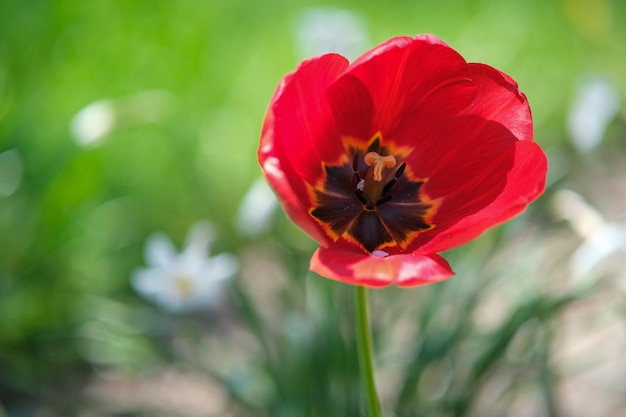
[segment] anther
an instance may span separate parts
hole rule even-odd
[[[386,196],[391,190],[391,189],[395,184],[397,182],[397,178],[394,178],[385,185],[383,189],[381,194],[382,196]]]
[[[359,175],[358,172],[358,155],[355,155],[353,159],[352,165],[353,175],[353,180],[355,185],[358,190],[360,186],[360,190],[362,191],[363,187],[362,183],[363,181]]]
[[[357,189],[356,191],[355,189],[355,194],[356,196],[363,205],[367,205],[367,201],[363,195],[362,191]]]
[[[383,197],[376,201],[376,205],[379,206],[387,202],[393,198],[394,197],[390,194],[384,196]]]
[[[382,156],[375,152],[370,152],[365,155],[364,160],[367,165],[373,167],[373,179],[378,182],[382,180],[382,174],[383,168],[393,168],[396,164],[396,160],[394,156],[390,155]]]
[[[403,174],[405,170],[406,166],[406,162],[404,163],[402,163],[400,167],[398,169],[395,174],[395,179],[396,179],[400,178]]]
[[[401,177],[404,172],[406,167],[406,163],[402,163],[394,175],[394,178],[385,185],[382,191],[381,196],[385,196],[390,192],[392,188],[400,177]]]

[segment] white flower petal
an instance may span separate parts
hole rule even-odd
[[[220,288],[227,279],[233,276],[236,271],[236,261],[230,259],[230,255],[221,254],[206,261],[202,268],[198,269],[192,277],[193,282],[198,292],[204,294],[216,292],[221,293]]]
[[[595,148],[600,144],[604,137],[606,129],[609,124],[618,113],[620,104],[620,98],[616,89],[604,79],[599,78],[584,81],[579,89],[572,105],[568,116],[567,125],[572,142],[577,149],[582,152],[587,152]]]
[[[154,269],[145,269],[136,271],[132,277],[131,282],[136,291],[147,300],[155,304],[162,310],[172,313],[184,312],[193,309],[193,305],[192,300],[194,295],[193,292],[185,293],[177,286],[177,280],[181,278],[177,274],[161,269]],[[194,291],[193,285],[189,291]]]
[[[232,255],[227,253],[223,253],[210,258],[206,261],[202,269],[199,273],[203,278],[203,281],[216,282],[231,278],[237,271],[239,266],[237,259]]]
[[[567,221],[573,230],[582,238],[588,238],[598,231],[605,223],[604,217],[580,195],[570,190],[563,189],[556,192],[551,201],[552,209],[556,216]]]
[[[149,266],[162,267],[168,267],[174,264],[178,256],[175,247],[169,237],[162,233],[155,233],[149,237],[146,243],[144,251],[146,262]]]
[[[278,207],[278,201],[274,193],[267,183],[264,179],[259,179],[253,183],[242,199],[237,214],[237,224],[238,230],[242,235],[252,237],[257,236],[267,231],[271,223],[271,218]]]
[[[175,312],[180,310],[181,303],[180,298],[176,292],[171,289],[172,285],[171,274],[168,274],[161,270],[150,269],[136,272],[133,276],[131,281],[136,291],[145,299],[155,304],[161,309],[170,312]]]
[[[208,222],[202,221],[194,224],[187,235],[185,246],[182,256],[193,262],[204,261],[210,253],[210,246],[213,242],[215,237],[215,231],[213,226]]]
[[[600,229],[577,248],[572,255],[570,264],[574,277],[578,279],[588,274],[606,258],[618,251],[626,251],[626,225],[622,224],[609,223]]]
[[[300,15],[296,22],[296,49],[299,56],[306,57],[315,56],[330,52],[335,52],[345,56],[351,60],[357,57],[366,47],[369,42],[364,23],[359,15],[349,10],[343,9],[321,7],[308,9]]]
[[[227,280],[235,274],[238,268],[238,263],[235,257],[229,254],[223,253],[206,260],[202,268],[196,271],[193,275],[189,275],[190,281],[193,291],[187,301],[191,303],[197,308],[214,306],[222,297]]]
[[[156,294],[165,290],[170,286],[170,275],[166,270],[158,268],[144,268],[134,271],[131,277],[131,283],[134,289],[141,295],[145,297],[151,297]]]

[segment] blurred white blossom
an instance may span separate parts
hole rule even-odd
[[[70,129],[72,136],[77,144],[83,146],[88,146],[97,144],[108,134],[113,130],[116,120],[115,108],[110,100],[99,100],[88,105],[79,111],[73,118],[71,122]]]
[[[173,101],[170,93],[159,90],[150,90],[141,92],[128,96],[110,100],[98,100],[89,104],[77,112],[70,122],[70,132],[75,142],[80,146],[86,147],[98,145],[110,134],[115,130],[147,123],[153,123],[162,119],[167,113]]]
[[[188,235],[186,245],[182,252],[178,253],[169,237],[162,233],[158,233],[149,237],[145,246],[145,259],[147,267],[136,270],[132,275],[131,281],[133,286],[138,293],[167,312],[178,313],[209,308],[218,304],[222,297],[227,280],[237,272],[238,262],[233,255],[225,253],[209,257],[209,250],[214,238],[213,229],[207,223],[198,223],[193,226]]]
[[[574,231],[584,240],[573,253],[570,259],[570,267],[572,275],[575,280],[580,280],[591,273],[603,260],[612,255],[619,252],[626,254],[626,223],[620,222],[607,222],[600,213],[579,195],[571,190],[559,190],[553,197],[552,204],[555,214],[560,218],[567,221]]]
[[[237,227],[239,232],[245,236],[254,237],[266,232],[270,227],[272,222],[272,218],[278,207],[278,201],[274,193],[267,183],[264,179],[259,179],[253,183],[241,200],[237,215]]]
[[[602,78],[593,78],[581,82],[570,108],[567,120],[567,126],[570,137],[575,147],[582,152],[589,152],[598,146],[604,138],[606,129],[610,123],[616,116],[619,110],[620,100],[618,92],[609,82]]]
[[[350,10],[331,8],[311,8],[301,13],[296,20],[296,35],[295,42],[296,52],[299,57],[304,58],[319,55],[330,52],[336,52],[352,60],[362,53],[370,46],[368,36],[363,21],[360,16]]]

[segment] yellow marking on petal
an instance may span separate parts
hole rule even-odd
[[[374,169],[373,174],[373,179],[378,182],[382,180],[382,174],[383,168],[393,168],[396,164],[396,158],[392,155],[382,156],[375,152],[368,152],[364,158],[364,162],[369,166],[373,166]]]

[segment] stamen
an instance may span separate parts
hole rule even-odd
[[[406,162],[404,163],[402,163],[400,167],[398,169],[395,174],[395,178],[397,179],[401,177],[403,174],[405,170],[406,166]]]
[[[362,191],[357,189],[356,191],[355,189],[355,194],[356,196],[363,205],[367,205],[367,201],[363,195]]]
[[[364,159],[365,163],[369,166],[373,166],[373,179],[378,182],[382,180],[382,172],[383,168],[393,168],[396,164],[396,160],[394,156],[390,155],[382,156],[375,152],[370,152],[365,155]]]
[[[397,181],[397,179],[395,178],[385,185],[382,191],[381,195],[384,196],[388,195],[388,194],[391,190],[391,189],[395,184]]]
[[[406,167],[406,163],[402,163],[394,175],[394,178],[384,186],[383,190],[381,194],[382,196],[386,196],[391,190],[392,188],[400,177],[401,177],[404,172]]]
[[[389,194],[384,196],[383,197],[376,201],[376,206],[379,206],[387,202],[393,198],[393,196]]]
[[[363,190],[363,186],[364,180],[360,178],[359,174],[358,173],[358,155],[355,155],[353,159],[352,165],[353,175],[353,180],[355,185],[356,183],[356,188],[362,191]]]

